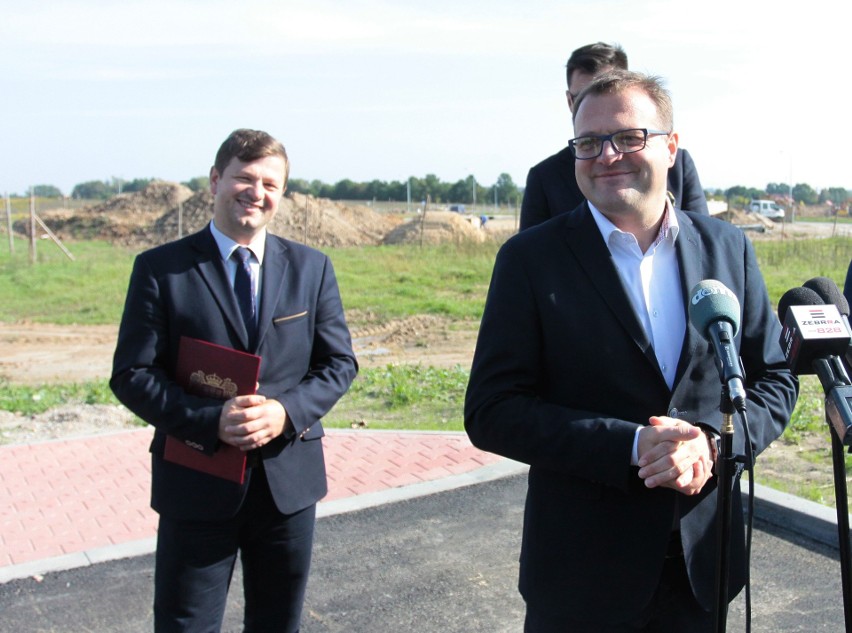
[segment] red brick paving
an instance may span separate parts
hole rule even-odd
[[[82,438],[0,447],[0,568],[153,537],[156,533],[156,515],[149,507],[150,462],[148,450],[152,429],[130,431]],[[330,494],[322,501],[331,501],[464,473],[501,460],[498,456],[475,449],[464,434],[330,430],[324,440]]]

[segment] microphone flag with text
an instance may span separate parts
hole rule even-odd
[[[834,282],[834,281],[826,277],[816,277],[803,283],[803,287],[811,289],[827,304],[834,304],[837,308],[840,314],[841,320],[844,321],[847,331],[852,332],[849,321],[850,311],[849,301]],[[850,343],[845,350],[845,354],[841,354],[847,373],[852,374],[852,343]]]
[[[746,394],[743,384],[743,370],[734,343],[734,339],[740,328],[740,304],[735,294],[719,280],[707,279],[696,284],[691,291],[688,309],[690,322],[701,335],[713,345],[721,381],[728,389],[731,401],[739,412],[745,411],[745,402]]]
[[[790,289],[779,299],[778,312],[783,326],[779,342],[789,368],[796,375],[816,374],[826,395],[826,414],[838,437],[844,445],[852,445],[852,383],[841,356],[847,353],[852,339],[848,324],[837,305],[823,302],[842,295],[832,292],[825,278],[815,278],[802,287]],[[823,296],[815,291],[815,287],[819,289]]]

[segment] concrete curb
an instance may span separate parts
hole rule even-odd
[[[839,549],[839,539],[837,513],[835,509],[757,484],[754,484],[755,493],[754,512],[756,518],[827,546]],[[744,507],[748,483],[744,480],[741,484],[744,497]]]

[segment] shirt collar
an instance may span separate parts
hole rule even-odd
[[[210,229],[222,257],[224,261],[228,261],[235,250],[241,245],[220,231],[215,225],[214,221],[210,221]],[[266,234],[265,228],[246,246],[254,255],[258,262],[262,264],[265,250]]]
[[[657,245],[662,241],[666,240],[673,245],[679,232],[679,226],[676,214],[668,196],[665,201],[665,208],[663,218],[658,235],[652,247]],[[606,243],[609,244],[611,238],[614,233],[626,234],[628,232],[623,231],[613,224],[600,210],[596,208],[592,202],[588,201],[588,205],[594,219]]]

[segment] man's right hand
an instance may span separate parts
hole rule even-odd
[[[638,445],[639,465],[639,476],[644,480],[647,487],[667,487],[688,495],[693,495],[699,493],[708,479],[712,476],[712,461],[709,448],[705,434],[700,428],[684,421],[666,417],[651,417],[649,426],[640,429]]]

